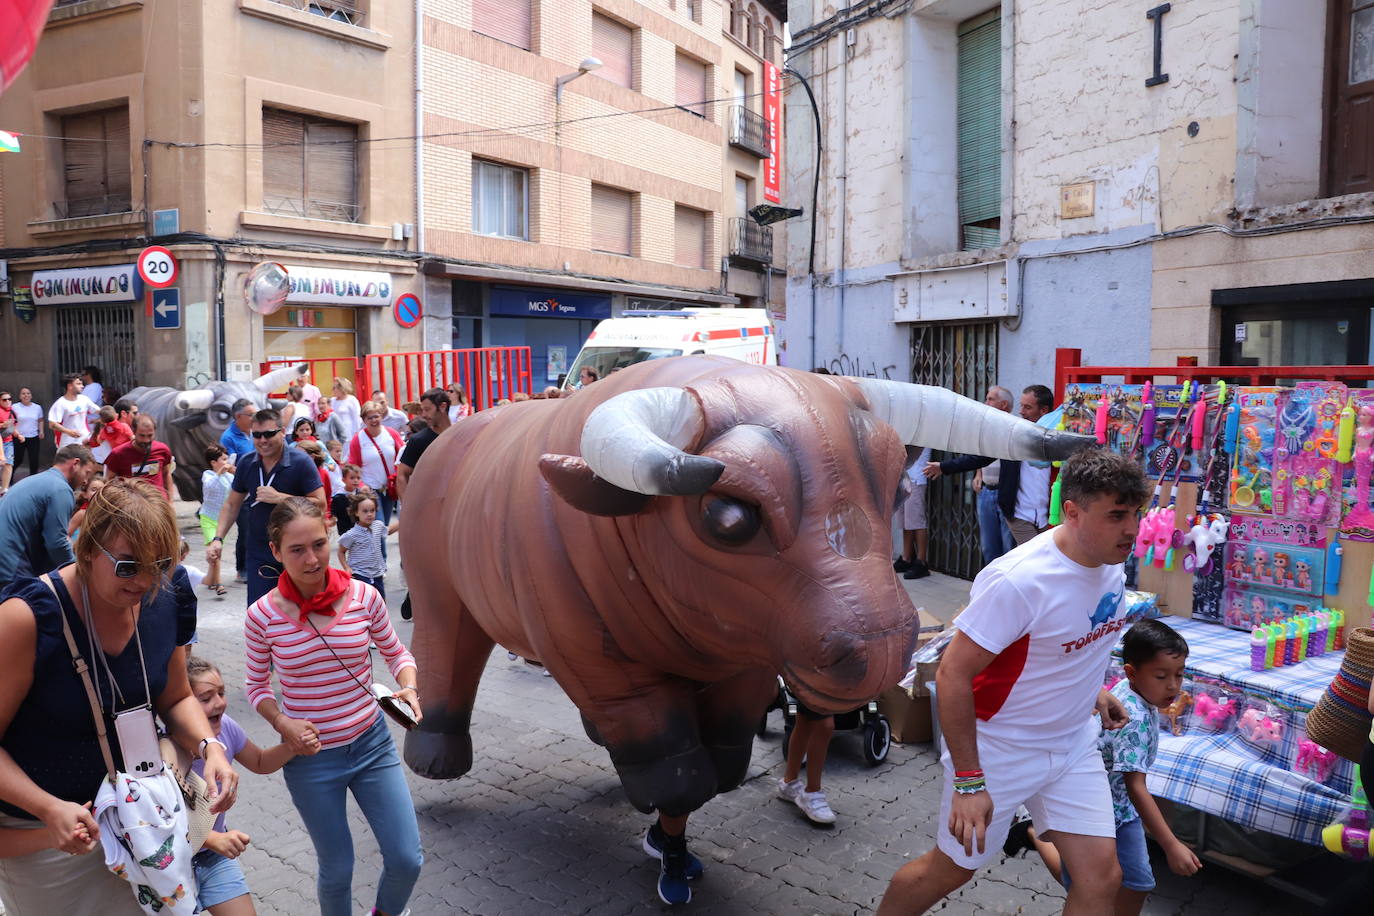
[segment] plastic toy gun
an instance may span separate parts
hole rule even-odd
[[[1346,821],[1332,824],[1323,829],[1322,834],[1323,845],[1331,852],[1349,857],[1357,861],[1362,861],[1370,857],[1369,805],[1361,784],[1359,765],[1354,768],[1354,785],[1352,795],[1352,810]]]

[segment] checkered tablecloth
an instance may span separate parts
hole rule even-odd
[[[1350,807],[1351,766],[1342,761],[1330,788],[1290,769],[1296,742],[1295,729],[1290,727],[1284,744],[1275,751],[1261,751],[1233,732],[1215,735],[1186,733],[1180,737],[1162,734],[1156,763],[1146,778],[1151,794],[1213,814],[1239,825],[1319,846],[1322,827],[1341,819]],[[1273,703],[1295,713],[1294,721],[1313,707],[1340,666],[1341,652],[1284,668],[1258,672],[1249,669],[1249,637],[1244,633],[1189,619],[1164,617],[1188,642],[1191,649],[1185,674],[1196,681],[1211,682]]]

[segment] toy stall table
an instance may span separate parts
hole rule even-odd
[[[1190,650],[1184,676],[1196,687],[1206,685],[1221,687],[1233,696],[1265,702],[1288,713],[1283,739],[1270,749],[1254,745],[1232,727],[1211,735],[1190,724],[1180,736],[1162,733],[1155,765],[1147,776],[1147,786],[1153,795],[1232,823],[1321,848],[1321,828],[1342,819],[1351,807],[1352,766],[1342,759],[1324,784],[1294,770],[1299,731],[1295,721],[1312,709],[1341,665],[1342,652],[1333,652],[1289,667],[1251,671],[1249,638],[1245,633],[1188,618],[1161,617],[1187,640]],[[1268,875],[1228,856],[1213,856],[1221,864],[1264,877]],[[1206,856],[1205,818],[1200,819],[1197,841],[1200,855]],[[1313,899],[1290,882],[1276,882],[1286,890]]]

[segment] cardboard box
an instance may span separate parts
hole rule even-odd
[[[933,740],[931,708],[931,698],[927,695],[912,697],[900,686],[885,691],[878,699],[878,711],[889,720],[892,732],[892,740],[901,744],[926,743]]]

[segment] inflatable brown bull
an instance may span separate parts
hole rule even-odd
[[[459,422],[430,446],[411,479],[399,534],[416,622],[413,644],[422,678],[424,725],[406,735],[405,760],[418,774],[433,778],[457,778],[472,766],[469,720],[481,676],[494,642],[546,666],[582,713],[590,734],[604,744],[633,805],[678,817],[742,782],[756,725],[776,691],[775,673],[781,673],[804,704],[826,714],[852,709],[896,683],[905,671],[914,637],[914,607],[891,569],[890,517],[909,491],[904,467],[920,446],[1013,459],[1060,459],[1093,439],[1044,429],[942,389],[878,380],[834,377],[698,355],[640,363],[564,399],[536,401],[490,410]]]

